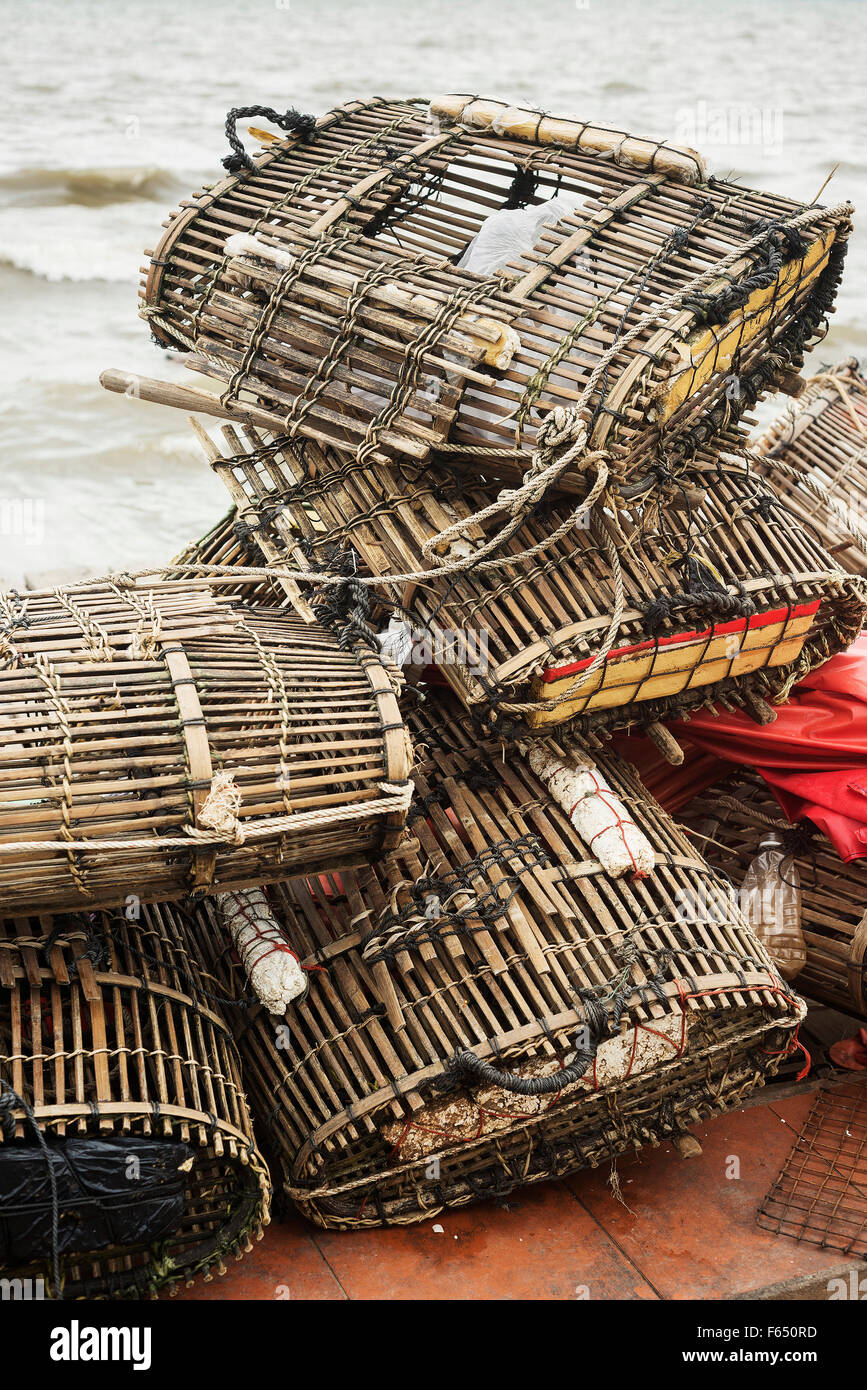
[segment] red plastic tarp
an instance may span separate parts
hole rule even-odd
[[[775,722],[760,726],[741,711],[713,714],[703,711],[668,726],[685,749],[687,757],[680,768],[671,768],[645,737],[621,737],[616,741],[620,751],[638,766],[649,790],[673,813],[736,766],[754,767],[770,785],[786,816],[793,821],[808,818],[822,829],[845,861],[867,857],[867,635],[862,635],[848,650],[834,657],[795,688],[788,704],[778,707]]]

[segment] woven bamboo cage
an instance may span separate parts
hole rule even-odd
[[[409,745],[389,675],[374,655],[340,649],[331,633],[287,610],[221,600],[207,584],[160,580],[95,584],[74,590],[0,596],[3,635],[0,639],[0,905],[5,913],[115,906],[127,892],[151,901],[274,877],[296,870],[354,863],[391,845],[402,831],[408,798]]]
[[[47,1295],[56,1296],[59,1282],[64,1298],[146,1295],[225,1270],[225,1259],[242,1257],[269,1218],[270,1178],[255,1143],[231,1029],[197,961],[189,954],[181,913],[172,907],[151,907],[137,920],[108,914],[0,919],[0,1262],[5,1278],[43,1279]],[[57,1240],[52,1240],[52,1217],[57,1217]]]
[[[225,567],[239,570],[236,582],[231,582],[232,577],[220,576],[219,591],[222,597],[241,597],[247,601],[280,606],[285,603],[285,595],[274,577],[246,576],[245,571],[250,568],[262,567],[262,553],[251,538],[248,526],[239,520],[234,504],[207,533],[198,540],[191,542],[176,555],[168,569],[169,573],[186,569],[193,572],[199,567]]]
[[[480,741],[453,696],[441,690],[409,717],[419,758],[408,842],[365,870],[292,880],[266,889],[286,943],[309,973],[309,991],[280,1017],[255,1008],[237,1016],[246,1084],[260,1131],[302,1212],[321,1225],[343,1228],[408,1222],[681,1134],[685,1126],[738,1101],[777,1069],[803,1008],[728,903],[727,895],[673,823],[643,791],[630,768],[609,754],[594,752],[591,774],[610,824],[628,876],[611,877],[582,840],[534,757],[582,760],[586,750],[535,739],[525,756],[503,756],[500,744]],[[220,950],[215,905],[209,897],[195,910],[194,946],[229,993],[247,999],[247,980],[230,950]]]
[[[864,499],[867,494],[867,382],[855,358],[850,358],[810,379],[803,394],[757,440],[758,470],[771,481],[795,513],[818,533],[824,545],[851,571],[867,575],[867,523],[864,516]]]
[[[267,560],[316,573],[367,571],[415,636],[415,661],[430,653],[465,703],[535,728],[567,721],[648,724],[720,692],[740,702],[775,696],[857,635],[865,615],[863,581],[847,576],[754,472],[743,434],[734,429],[710,437],[688,464],[669,452],[664,487],[615,506],[600,497],[587,526],[573,520],[575,499],[543,500],[490,555],[491,527],[472,520],[498,491],[433,463],[412,483],[394,464],[368,462],[361,468],[340,451],[259,432],[254,426],[225,426],[220,444],[198,429],[209,458],[236,503],[237,517]],[[358,586],[347,582],[351,604],[342,616],[358,618]],[[280,582],[295,603],[301,589],[295,579]]]
[[[771,825],[780,829],[798,868],[802,901],[802,925],[807,951],[807,964],[794,981],[798,990],[811,998],[850,1014],[867,1017],[867,867],[862,859],[845,864],[825,836],[816,828],[789,825],[768,787],[756,772],[739,772],[693,800],[677,817],[704,838],[696,841],[711,863],[727,873],[739,888],[760,841]]]
[[[418,463],[439,450],[472,473],[483,450],[504,477],[520,476],[553,409],[579,411],[591,450],[604,448],[620,477],[653,463],[661,439],[689,431],[715,409],[727,420],[799,367],[833,303],[849,230],[850,206],[824,209],[709,178],[695,152],[462,95],[434,100],[350,102],[316,121],[291,112],[279,122],[291,132],[251,159],[234,134],[236,117],[255,114],[256,107],[229,114],[230,175],[186,202],[169,219],[142,285],[142,313],[160,343],[190,350],[192,365],[221,383],[217,410],[245,415],[262,426],[373,458],[396,457]],[[557,194],[561,219],[538,227],[530,244],[495,273],[478,273],[459,264],[496,211],[539,207]]]

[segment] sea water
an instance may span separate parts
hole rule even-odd
[[[184,382],[195,380],[153,345],[136,309],[139,270],[168,210],[193,189],[222,175],[225,112],[234,105],[257,104],[320,113],[355,96],[431,96],[444,91],[477,92],[699,148],[714,172],[810,202],[836,163],[840,165],[822,199],[867,204],[864,75],[867,70],[867,7],[859,0],[674,0],[471,0],[28,0],[0,0],[3,130],[0,152],[0,583],[22,585],[159,563],[218,520],[228,505],[224,490],[203,459],[183,413],[110,395],[97,386],[100,369],[115,366]],[[838,311],[813,364],[867,351],[867,240],[856,224]]]

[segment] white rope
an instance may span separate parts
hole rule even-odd
[[[413,789],[410,785],[388,796],[343,807],[328,808],[243,823],[244,841],[270,837],[312,826],[362,819],[367,816],[406,811],[411,804]],[[194,840],[187,834],[179,836],[143,836],[135,839],[39,840],[0,841],[0,854],[62,850],[121,851],[126,850],[191,849],[194,843],[209,843],[215,846],[229,843],[220,832],[205,833],[195,827],[189,828],[196,831]]]

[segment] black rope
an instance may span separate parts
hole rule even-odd
[[[366,233],[368,237],[378,236],[390,228],[396,241],[401,244],[394,225],[404,221],[426,202],[437,200],[447,168],[433,169],[418,157],[408,159],[397,150],[389,149],[390,158],[385,163],[391,169],[399,186],[399,193],[388,200],[367,226]],[[404,162],[397,162],[402,157]]]
[[[368,588],[358,581],[358,554],[350,547],[340,550],[333,549],[326,553],[323,567],[326,571],[345,576],[342,583],[329,586],[322,592],[315,593],[311,600],[311,607],[318,620],[336,634],[339,647],[346,652],[359,642],[378,654],[380,648],[370,620],[371,604]]]
[[[788,857],[799,858],[815,851],[815,838],[819,833],[818,827],[809,821],[802,821],[794,826],[783,828],[780,832],[785,852]]]
[[[756,501],[754,506],[751,510],[760,517],[762,521],[766,523],[770,522],[773,509],[779,506],[781,499],[767,493],[760,496]]]
[[[0,621],[0,637],[6,636],[19,629],[25,630],[31,627],[31,621],[27,615],[27,599],[22,600],[19,592],[15,589],[9,589],[8,597],[12,611],[8,621]]]
[[[738,309],[743,307],[755,291],[768,288],[775,284],[785,263],[792,258],[804,256],[808,246],[799,230],[775,221],[759,220],[746,227],[750,236],[767,232],[767,242],[752,253],[756,260],[756,268],[746,277],[736,284],[730,283],[715,293],[698,291],[683,301],[684,306],[693,310],[700,322],[709,325],[722,325]]]
[[[577,1035],[574,1058],[570,1065],[547,1076],[525,1076],[498,1068],[476,1056],[475,1052],[465,1049],[456,1052],[450,1065],[438,1080],[438,1089],[449,1089],[462,1078],[469,1077],[475,1084],[496,1086],[515,1094],[531,1097],[552,1094],[581,1079],[593,1064],[604,1029],[605,1017],[602,1008],[587,999],[587,1020]]]
[[[6,1140],[10,1141],[14,1138],[15,1128],[14,1110],[22,1110],[30,1124],[47,1166],[51,1198],[52,1265],[55,1293],[55,1299],[63,1301],[61,1270],[59,1225],[60,1213],[57,1179],[49,1148],[42,1130],[31,1107],[7,1082],[0,1078],[0,1127]]]
[[[520,890],[526,873],[551,863],[539,837],[532,831],[513,840],[494,843],[473,858],[439,875],[421,876],[414,882],[406,903],[399,909],[385,909],[378,923],[361,941],[362,954],[367,963],[393,960],[399,952],[439,939],[448,934],[467,934],[491,929],[507,912],[513,899]],[[453,908],[447,904],[457,894],[468,896],[470,900],[465,907]],[[496,865],[503,877],[494,882],[489,871]],[[428,916],[429,909],[435,902],[439,916]]]
[[[686,621],[724,620],[736,617],[751,618],[757,611],[754,601],[742,588],[733,591],[709,580],[703,570],[700,582],[698,569],[693,560],[692,568],[693,587],[678,593],[657,595],[646,607],[643,614],[642,631],[653,637],[668,624]]]
[[[256,521],[249,521],[238,518],[232,526],[233,535],[243,544],[257,532],[266,530],[281,512],[284,508],[284,504],[280,502],[274,505],[264,506],[258,511]]]
[[[222,159],[223,166],[231,173],[237,173],[244,169],[252,170],[256,167],[252,158],[247,153],[237,133],[237,120],[252,117],[261,116],[278,126],[287,133],[297,134],[303,139],[309,139],[314,135],[316,127],[316,118],[308,114],[302,114],[292,107],[282,114],[271,108],[260,106],[249,106],[231,109],[226,116],[225,131],[232,153]]]
[[[536,193],[538,182],[538,173],[531,168],[518,166],[508,190],[507,198],[503,205],[503,210],[520,209],[528,205]]]
[[[193,1006],[198,996],[224,1008],[231,1006],[244,1011],[254,1009],[260,1002],[254,995],[236,998],[210,991],[176,959],[164,959],[150,953],[135,943],[127,929],[128,919],[118,915],[111,917],[107,911],[102,917],[101,929],[85,916],[56,924],[39,948],[45,960],[50,964],[50,951],[59,940],[70,934],[83,934],[86,942],[85,951],[74,957],[69,966],[70,978],[78,976],[78,961],[87,959],[105,969],[111,967],[107,946],[109,941],[119,955],[125,952],[132,956],[138,963],[172,975],[188,989]],[[137,935],[159,935],[155,929],[136,921]],[[193,920],[183,907],[176,905],[178,911],[192,925]],[[152,981],[142,975],[141,984],[146,991]]]
[[[443,806],[451,802],[447,789],[443,786],[439,786],[430,793],[421,797],[414,798],[407,814],[407,825],[420,818],[427,818],[431,808],[436,805]]]

